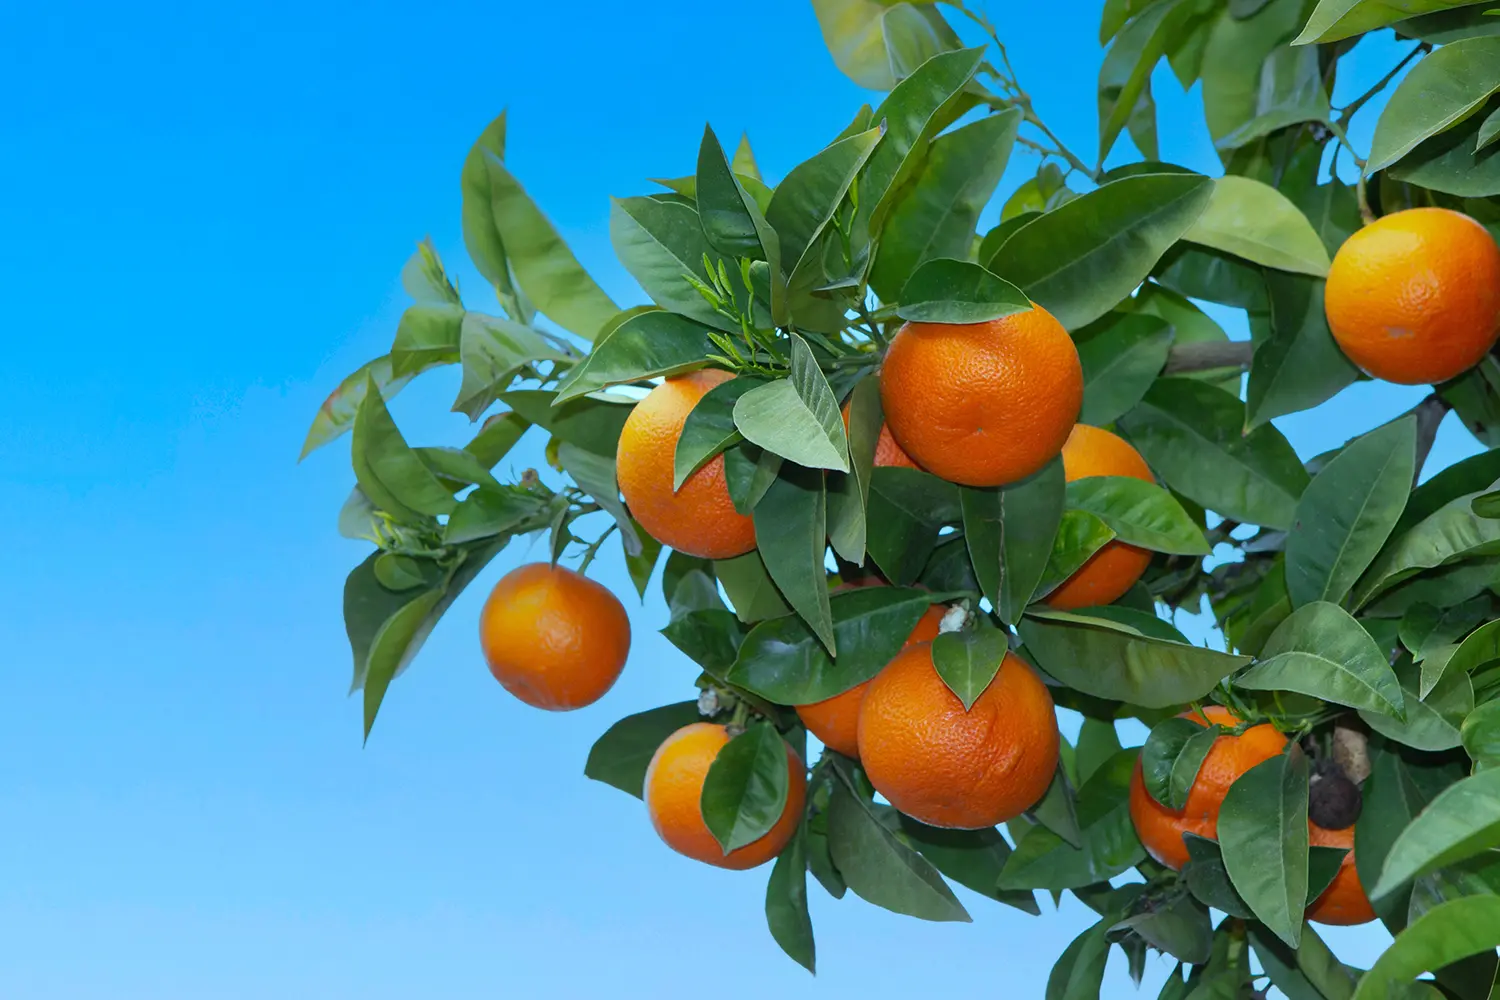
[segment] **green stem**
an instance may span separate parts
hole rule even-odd
[[[586,574],[587,570],[596,556],[604,541],[618,529],[618,523],[612,523],[587,549],[578,570],[579,574]]]

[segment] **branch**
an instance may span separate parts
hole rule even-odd
[[[1182,374],[1222,368],[1248,368],[1255,348],[1251,341],[1216,341],[1177,345],[1171,348],[1163,371],[1164,375]]]
[[[1367,103],[1382,91],[1411,60],[1424,51],[1428,51],[1432,48],[1427,42],[1421,42],[1413,49],[1379,81],[1363,94],[1338,111],[1337,120],[1342,123],[1347,121]]]
[[[1441,422],[1451,408],[1450,404],[1435,393],[1428,396],[1408,413],[1416,416],[1417,426],[1416,459],[1414,480],[1419,479],[1424,464],[1434,444],[1436,435]]]

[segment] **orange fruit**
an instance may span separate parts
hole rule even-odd
[[[1246,771],[1283,751],[1288,739],[1268,723],[1249,728],[1240,736],[1224,735],[1217,738],[1202,763],[1183,810],[1172,810],[1153,799],[1145,788],[1141,764],[1137,761],[1130,788],[1129,809],[1138,837],[1150,855],[1163,865],[1178,871],[1188,862],[1189,855],[1181,834],[1190,833],[1217,840],[1217,820],[1223,800],[1231,785]],[[1231,711],[1219,706],[1208,706],[1201,714],[1185,713],[1180,716],[1205,726],[1213,722],[1226,727],[1237,727],[1241,722]]]
[[[630,647],[630,624],[622,603],[603,585],[565,567],[536,563],[515,568],[496,583],[480,614],[480,644],[493,676],[511,693],[529,705],[555,711],[572,710],[595,702],[609,690],[623,670]]]
[[[1032,475],[1059,453],[1078,415],[1084,389],[1081,367],[1071,336],[1042,306],[1024,312],[977,324],[905,323],[890,343],[880,375],[884,414],[897,443],[924,469],[952,482],[983,487],[1003,485]]]
[[[1007,653],[996,675],[968,712],[933,668],[930,643],[918,643],[903,651],[868,684],[859,712],[857,749],[870,781],[898,810],[932,826],[966,829],[989,827],[1019,815],[1045,795],[1057,768],[1059,740],[1052,698],[1034,670],[1016,655]]]
[[[858,757],[858,722],[860,705],[870,681],[865,681],[848,690],[825,700],[794,707],[806,728],[826,746],[849,757]],[[917,643],[929,642],[937,636],[939,625],[948,608],[942,605],[934,605],[925,612],[903,645],[903,649]]]
[[[873,463],[874,467],[902,467],[915,469],[919,467],[896,442],[891,433],[888,423],[883,422],[878,435]],[[846,433],[849,427],[849,413],[850,405],[847,401],[841,410]]]
[[[1310,823],[1310,845],[1339,848],[1347,851],[1335,878],[1308,908],[1307,919],[1325,924],[1345,926],[1366,923],[1375,919],[1376,915],[1358,877],[1353,849],[1355,832],[1353,826],[1340,830],[1329,830]]]
[[[1348,358],[1375,378],[1402,384],[1434,383],[1450,379],[1477,364],[1500,335],[1500,247],[1484,227],[1464,214],[1441,208],[1415,208],[1387,215],[1355,232],[1337,251],[1327,278],[1324,309],[1333,335]]]
[[[1152,557],[1150,551],[1118,541],[1107,543],[1071,576],[1044,599],[1052,606],[1063,610],[1110,604],[1126,593],[1144,573]],[[1067,482],[1097,476],[1127,476],[1155,483],[1147,463],[1132,446],[1110,431],[1084,424],[1075,424],[1061,452]]]
[[[660,837],[672,850],[707,864],[737,870],[753,868],[777,856],[790,839],[802,817],[806,786],[805,765],[793,749],[787,748],[789,788],[785,809],[770,831],[758,839],[725,854],[703,820],[700,803],[705,778],[718,753],[732,739],[723,725],[702,722],[686,725],[667,738],[652,756],[644,780],[644,797],[650,819]]]
[[[665,380],[636,405],[622,428],[615,464],[619,486],[630,511],[651,536],[679,552],[703,558],[724,559],[743,554],[756,547],[752,517],[736,512],[726,485],[723,456],[716,456],[684,481],[680,489],[673,491],[675,452],[686,418],[696,404],[711,389],[735,376],[719,370],[705,369]]]

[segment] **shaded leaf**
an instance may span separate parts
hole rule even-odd
[[[1383,897],[1410,880],[1439,868],[1466,860],[1500,845],[1500,771],[1488,770],[1463,779],[1444,790],[1401,832],[1387,854],[1380,878],[1370,890],[1371,899]]]
[[[1043,826],[1033,827],[1020,841],[1002,873],[999,886],[1008,889],[1064,889],[1086,886],[1115,877],[1144,859],[1144,851],[1136,837],[1129,815],[1129,784],[1137,753],[1128,749],[1117,754],[1099,768],[1078,792],[1077,818],[1080,834],[1081,848],[1072,847],[1055,832]]]
[[[1260,661],[1235,678],[1235,685],[1251,689],[1297,692],[1347,706],[1402,718],[1405,701],[1399,682],[1386,657],[1362,625],[1336,604],[1315,601],[1292,612],[1271,635],[1260,652]]]
[[[944,683],[960,700],[967,712],[992,681],[1008,651],[1007,633],[991,628],[981,628],[975,631],[942,633],[933,640],[931,654],[933,666]]]
[[[1168,491],[1152,483],[1126,476],[1093,476],[1068,482],[1066,490],[1068,508],[1086,511],[1099,518],[1125,543],[1152,550],[1184,555],[1207,555],[1209,547],[1203,533]]]
[[[1299,944],[1308,893],[1308,769],[1306,757],[1294,747],[1291,751],[1258,764],[1236,780],[1225,796],[1218,819],[1218,837],[1227,871],[1236,890],[1256,915],[1273,933],[1295,949]]]
[[[770,831],[785,810],[789,789],[788,752],[782,737],[770,723],[761,722],[752,725],[722,747],[706,773],[701,795],[701,809],[703,821],[727,855],[734,850],[754,842]]]
[[[787,602],[809,625],[832,655],[836,652],[824,566],[826,550],[826,499],[822,472],[785,465],[755,509],[753,514],[758,550],[768,573]]]
[[[778,857],[767,885],[765,907],[767,924],[774,939],[787,955],[811,972],[815,972],[815,946],[806,893],[807,849],[805,831],[799,831],[789,842]]]
[[[571,369],[558,385],[557,401],[564,402],[610,386],[657,376],[678,374],[705,366],[705,356],[717,352],[709,337],[709,328],[688,318],[664,311],[653,310],[630,317],[597,344],[587,357]]]
[[[1158,317],[1129,313],[1109,313],[1078,334],[1078,352],[1084,375],[1084,398],[1078,422],[1095,426],[1106,426],[1138,404],[1165,364],[1173,339],[1171,327]]]
[[[1031,309],[1031,303],[1018,288],[978,264],[947,258],[935,258],[919,266],[903,286],[897,315],[908,321],[965,324],[984,322]]]
[[[585,776],[620,789],[638,798],[642,798],[645,773],[652,757],[665,739],[682,727],[700,721],[696,701],[686,701],[630,715],[613,724],[594,744],[589,753],[584,769]]]
[[[977,893],[1035,915],[1041,913],[1033,894],[1024,890],[1001,890],[997,888],[999,877],[1005,863],[1012,853],[1010,846],[996,829],[958,830],[931,827],[900,813],[900,831],[917,851],[945,876]]]
[[[1140,752],[1143,779],[1147,792],[1158,802],[1170,809],[1180,810],[1185,807],[1188,793],[1208,752],[1223,731],[1218,725],[1204,726],[1188,718],[1173,717],[1158,724],[1152,730]]]
[[[1466,39],[1445,45],[1418,61],[1391,94],[1377,122],[1365,170],[1371,175],[1397,162],[1421,143],[1475,114],[1500,87],[1500,37],[1491,36]]]
[[[696,403],[684,422],[674,453],[674,491],[680,489],[686,479],[720,453],[743,438],[734,425],[734,408],[739,398],[754,388],[765,384],[762,380],[748,376],[739,376],[714,386]]]
[[[1265,278],[1270,297],[1270,336],[1256,343],[1246,388],[1247,430],[1253,430],[1275,417],[1311,408],[1325,402],[1358,378],[1358,371],[1338,347],[1328,327],[1323,305],[1323,283],[1306,277],[1280,272],[1268,272]]]
[[[1500,896],[1484,895],[1452,900],[1433,908],[1402,932],[1361,979],[1353,1000],[1383,1000],[1400,995],[1399,987],[1424,972],[1436,970],[1471,955],[1493,950],[1500,942]]]
[[[714,574],[723,588],[740,620],[749,623],[779,617],[790,612],[790,607],[773,581],[759,552],[753,551],[727,560],[714,561]]]

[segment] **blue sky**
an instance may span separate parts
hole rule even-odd
[[[865,96],[833,69],[805,0],[726,8],[667,0],[642,13],[625,3],[16,4],[0,15],[0,226],[8,364],[0,378],[0,513],[9,552],[0,581],[0,823],[0,960],[7,997],[41,998],[506,997],[892,996],[985,986],[1012,997],[1039,996],[1053,959],[1088,921],[1074,903],[1040,921],[966,895],[975,924],[936,927],[812,891],[821,971],[816,981],[778,953],[760,917],[765,871],[727,874],[675,856],[657,841],[638,801],[580,776],[590,742],[618,716],[690,695],[695,670],[654,632],[666,618],[658,598],[630,607],[637,640],[624,678],[600,704],[568,715],[538,713],[507,697],[484,670],[474,624],[485,590],[506,569],[544,554],[517,544],[453,607],[412,670],[394,685],[369,746],[361,750],[358,700],[345,699],[349,655],[340,620],[341,579],[364,552],[333,530],[352,478],[342,441],[298,467],[295,456],[315,406],[343,374],[386,348],[403,305],[397,275],[414,242],[429,233],[475,303],[483,284],[461,256],[457,172],[471,138],[503,107],[511,108],[511,166],[618,302],[641,299],[608,248],[606,196],[641,193],[647,177],[689,173],[705,119],[728,141],[746,128],[773,179],[836,134]],[[1044,117],[1078,149],[1092,147],[1097,3],[1059,0],[1043,5],[992,4],[1018,70]],[[1362,384],[1325,411],[1283,422],[1305,457],[1414,404],[1423,392]],[[443,371],[413,385],[393,408],[410,439],[462,443],[466,422],[446,413],[458,373]],[[1196,102],[1165,75],[1156,81],[1166,158],[1206,168],[1212,160]],[[1355,51],[1353,76],[1369,81],[1394,62],[1392,44],[1376,40]],[[1349,960],[1369,962],[1381,934],[1355,930],[1328,935]],[[1429,467],[1474,450],[1468,435],[1450,420]],[[603,581],[627,591],[616,548],[597,563]],[[1134,996],[1116,958],[1109,995]],[[535,442],[516,453],[514,468],[542,463]],[[1018,155],[1007,188],[1036,166]]]

